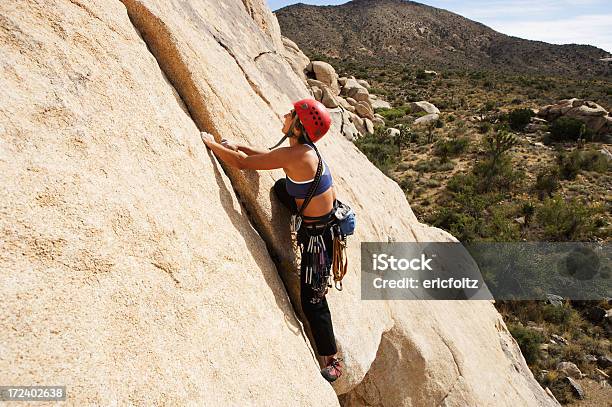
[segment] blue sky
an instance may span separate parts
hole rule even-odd
[[[562,44],[572,43],[593,45],[612,53],[612,9],[610,0],[466,0],[462,1],[454,0],[425,0],[418,2],[432,6],[448,10],[484,24],[499,32],[521,38],[544,41],[549,43]],[[299,1],[283,0],[266,0],[269,6],[273,10],[298,2],[316,5],[334,5],[346,3],[348,0],[303,0]]]

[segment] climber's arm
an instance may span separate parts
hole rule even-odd
[[[292,153],[291,149],[287,147],[281,147],[261,154],[251,155],[239,160],[237,167],[241,169],[268,170],[282,168],[286,167]]]
[[[290,149],[286,147],[273,150],[262,154],[258,154],[249,156],[241,151],[234,151],[214,141],[212,135],[202,131],[202,139],[208,148],[209,148],[223,161],[229,165],[237,168],[244,169],[265,170],[281,168],[288,162],[288,158],[291,153]]]
[[[252,146],[238,145],[237,146],[237,151],[241,151],[245,153],[246,155],[250,156],[254,155],[265,154],[269,152],[270,150],[251,147]]]

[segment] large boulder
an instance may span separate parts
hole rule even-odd
[[[0,384],[59,384],[67,386],[67,405],[216,405],[273,404],[312,405],[312,393],[325,405],[339,405],[335,392],[321,377],[312,354],[265,243],[252,226],[228,176],[200,140],[199,131],[183,101],[169,80],[184,92],[180,82],[190,80],[179,67],[160,66],[133,25],[123,4],[116,1],[4,1],[0,5],[0,21],[6,30],[0,35],[2,96],[0,100],[0,242],[0,296],[2,300]],[[199,45],[208,47],[203,66],[245,77],[231,57],[208,34],[201,33]],[[273,47],[266,34],[258,29],[241,5],[230,9],[235,21]],[[166,9],[164,19],[178,28],[190,20],[188,12]],[[228,122],[227,111],[218,111],[204,127],[218,134],[214,123]],[[235,99],[259,99],[248,86],[234,89]],[[215,1],[194,6],[219,13],[214,23],[226,19]],[[267,380],[271,372],[282,372],[283,380]],[[232,109],[232,114],[250,116],[254,111]],[[133,2],[133,11],[144,14],[144,7]],[[168,46],[168,58],[178,57]],[[270,112],[265,118],[280,124]]]
[[[440,112],[438,108],[436,106],[429,102],[425,101],[419,101],[417,102],[411,102],[409,105],[413,113],[421,112],[425,112],[428,114],[439,114]]]
[[[366,80],[361,79],[357,79],[357,83],[369,90],[371,86],[370,85]]]
[[[370,99],[372,109],[382,108],[386,108],[390,109],[392,107],[390,103],[381,99],[376,99],[374,100]],[[374,95],[369,95],[372,96]]]
[[[575,98],[562,100],[552,105],[548,105],[543,107],[538,110],[538,116],[539,116],[551,122],[563,116],[575,118],[585,123],[587,127],[595,133],[606,134],[610,133],[612,129],[610,125],[612,119],[607,111],[601,106],[591,101]]]
[[[366,88],[353,88],[348,91],[347,95],[352,98],[358,102],[364,101],[369,103],[369,94]]]
[[[419,223],[399,186],[383,174],[342,134],[341,109],[332,109],[333,128],[318,144],[332,172],[337,195],[356,209],[360,225],[348,244],[349,268],[342,291],[328,294],[338,346],[346,365],[344,375],[331,386],[321,376],[309,328],[299,323],[299,284],[288,227],[288,214],[270,192],[275,180],[283,176],[282,170],[252,171],[223,166],[199,143],[198,128],[237,142],[266,148],[282,136],[282,117],[297,99],[309,96],[307,88],[286,61],[277,22],[262,0],[169,2],[160,0],[123,0],[123,4],[108,0],[6,0],[0,4],[3,96],[0,100],[0,187],[2,191],[0,230],[3,249],[0,256],[4,318],[1,325],[0,383],[63,383],[73,390],[69,402],[76,405],[263,405],[313,405],[339,405],[338,394],[344,405],[487,405],[556,406],[535,381],[501,317],[490,301],[362,301],[359,256],[362,241],[457,241],[447,232]],[[269,380],[270,372],[282,372],[283,380]]]
[[[316,79],[322,82],[329,87],[333,94],[334,95],[338,95],[340,92],[340,87],[338,83],[338,76],[333,66],[328,63],[321,61],[312,61],[312,69],[315,75]]]
[[[324,87],[322,91],[322,95],[321,102],[328,108],[334,108],[338,107],[340,103],[338,99],[340,97],[336,97],[328,87]]]
[[[360,116],[364,118],[369,118],[370,120],[374,118],[374,114],[371,108],[366,102],[360,101],[354,106],[355,108],[356,113]]]
[[[439,119],[439,115],[437,114],[428,114],[423,116],[416,119],[413,124],[416,126],[426,126],[431,124],[435,122]]]

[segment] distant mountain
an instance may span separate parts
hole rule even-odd
[[[335,6],[313,6],[300,3],[282,8],[275,12],[284,35],[297,43],[307,55],[320,54],[346,60],[352,59],[368,64],[409,63],[429,68],[470,69],[488,69],[517,72],[590,77],[612,75],[611,62],[600,60],[610,56],[605,50],[589,45],[558,45],[523,39],[502,34],[482,24],[445,10],[410,1],[396,0],[354,0],[346,4]]]

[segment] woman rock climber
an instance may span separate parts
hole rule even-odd
[[[305,199],[314,180],[319,162],[313,143],[319,140],[328,130],[331,124],[330,114],[322,103],[312,99],[305,99],[294,103],[294,109],[285,114],[282,131],[285,135],[271,151],[235,144],[225,140],[220,143],[215,142],[211,134],[202,131],[202,140],[219,158],[229,165],[240,169],[267,170],[282,168],[286,174],[286,178],[279,179],[274,186],[274,191],[281,202],[294,214],[298,212]],[[302,309],[309,323],[316,345],[317,351],[324,359],[324,366],[320,372],[328,381],[332,382],[342,375],[341,358],[337,358],[337,351],[330,311],[325,297],[332,258],[333,242],[331,222],[336,196],[333,188],[330,169],[323,159],[323,168],[318,186],[312,198],[303,211],[303,222],[297,233],[297,241],[302,250],[300,270],[300,288]],[[285,138],[289,138],[289,147],[276,148]]]

